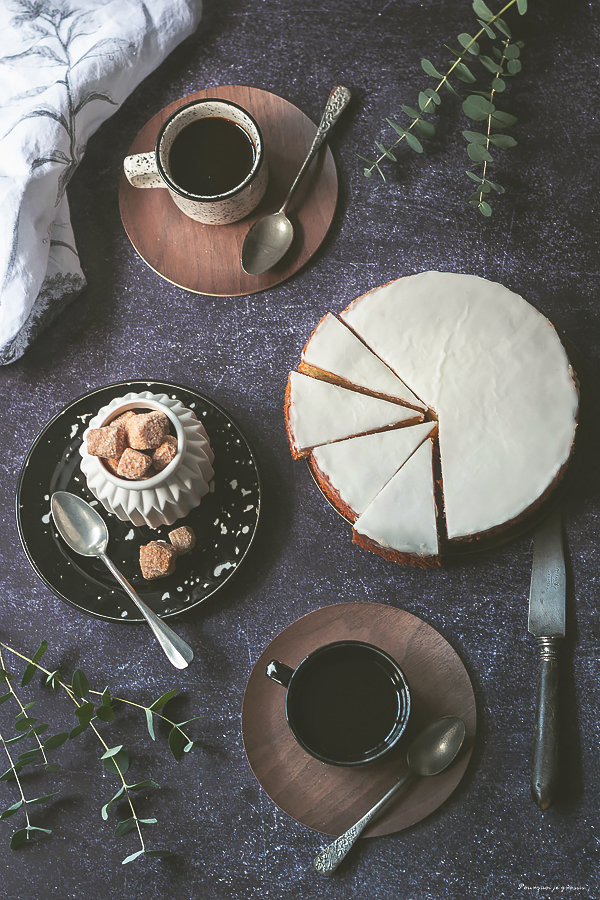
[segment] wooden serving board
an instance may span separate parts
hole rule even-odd
[[[470,679],[460,658],[444,638],[425,622],[403,610],[375,603],[344,603],[318,609],[293,623],[269,644],[254,666],[247,685],[242,709],[242,730],[246,753],[252,770],[265,791],[280,808],[306,826],[331,835],[341,834],[363,815],[407,770],[406,751],[416,732],[439,716],[454,715],[462,718],[466,726],[466,739],[457,761],[448,769],[437,776],[415,779],[403,788],[365,832],[365,836],[385,835],[409,827],[437,809],[451,794],[462,778],[472,753],[476,727],[475,699]],[[288,728],[284,710],[285,690],[265,676],[265,666],[274,658],[294,667],[311,651],[324,644],[343,639],[355,639],[375,644],[389,653],[403,667],[411,692],[412,710],[408,730],[393,754],[385,760],[354,768],[330,766],[314,759],[299,747]]]
[[[212,97],[234,101],[253,115],[262,131],[269,168],[269,180],[265,196],[254,212],[239,222],[224,226],[203,225],[184,215],[174,203],[166,189],[137,189],[131,186],[122,172],[119,185],[120,212],[126,232],[135,249],[148,265],[164,278],[188,291],[215,296],[239,296],[264,290],[287,279],[309,260],[321,244],[331,224],[337,199],[338,185],[334,160],[328,147],[322,148],[296,191],[287,212],[294,225],[294,239],[290,250],[274,268],[259,276],[246,275],[241,266],[241,249],[246,233],[255,220],[279,209],[313,141],[317,128],[309,118],[291,103],[269,92],[250,87],[222,86],[196,92],[165,107],[146,124],[129,149],[128,154],[152,151],[160,126],[173,111],[191,100]]]

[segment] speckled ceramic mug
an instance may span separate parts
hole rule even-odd
[[[242,219],[256,207],[264,195],[268,178],[268,168],[261,131],[253,117],[239,105],[225,100],[207,98],[192,101],[175,110],[165,121],[159,130],[154,151],[128,156],[124,161],[124,172],[129,182],[136,188],[166,188],[177,206],[187,216],[204,224],[213,225],[226,225]],[[240,183],[221,193],[207,194],[196,194],[178,184],[171,171],[170,152],[175,140],[185,127],[194,122],[208,117],[227,120],[242,129],[253,147],[253,161],[250,169]]]

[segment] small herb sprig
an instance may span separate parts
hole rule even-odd
[[[403,140],[417,153],[424,152],[422,141],[433,138],[436,132],[435,125],[424,116],[434,114],[442,103],[441,90],[444,86],[454,97],[461,98],[449,79],[453,76],[465,85],[475,84],[476,78],[466,61],[476,58],[493,77],[492,88],[487,92],[467,88],[467,96],[461,105],[465,115],[475,121],[487,121],[487,133],[463,132],[469,144],[468,153],[472,161],[483,166],[482,176],[468,171],[467,175],[479,185],[477,191],[469,197],[469,202],[487,216],[491,214],[491,206],[483,197],[493,189],[503,194],[504,188],[487,178],[487,169],[493,162],[489,144],[504,148],[517,145],[513,137],[492,132],[492,128],[504,130],[517,122],[516,117],[497,108],[494,102],[495,94],[503,92],[506,87],[505,77],[515,75],[521,69],[520,54],[523,42],[511,43],[511,32],[502,15],[515,4],[521,16],[527,11],[527,0],[511,0],[495,15],[483,0],[473,0],[472,5],[480,28],[475,34],[461,33],[458,37],[459,50],[445,45],[455,57],[443,75],[428,58],[421,59],[423,72],[437,80],[437,86],[418,92],[418,110],[408,105],[401,105],[402,112],[412,121],[406,128],[388,117],[386,121],[399,137],[389,146],[375,140],[380,156],[373,160],[359,154],[359,158],[369,164],[363,168],[364,177],[371,177],[375,170],[386,181],[382,165],[385,160],[398,161],[394,151]],[[481,53],[479,40],[485,35],[492,40],[501,40],[501,47],[493,46],[492,51],[494,58]]]
[[[0,821],[20,813],[24,814],[24,824],[12,834],[9,847],[13,850],[42,834],[51,834],[52,830],[31,824],[30,806],[46,803],[57,795],[58,791],[31,798],[26,795],[26,785],[21,775],[25,768],[44,768],[46,772],[57,772],[59,764],[49,762],[48,754],[89,729],[97,736],[103,750],[100,759],[105,769],[119,778],[120,787],[101,809],[102,820],[108,820],[110,807],[119,800],[127,803],[129,815],[117,822],[114,833],[117,838],[136,830],[141,848],[125,857],[123,865],[143,856],[158,857],[171,855],[169,850],[147,848],[141,827],[156,824],[157,818],[141,818],[136,811],[132,795],[141,790],[160,787],[152,778],[129,784],[125,777],[130,767],[130,757],[122,744],[110,747],[98,728],[99,723],[111,723],[115,719],[114,703],[120,703],[144,711],[149,736],[156,742],[155,717],[169,726],[168,745],[173,756],[178,762],[194,747],[205,746],[202,741],[191,738],[185,729],[188,724],[204,717],[196,716],[181,722],[175,722],[165,714],[164,707],[177,694],[177,689],[168,690],[148,706],[123,698],[112,696],[108,686],[102,692],[91,689],[87,677],[81,669],[75,670],[70,684],[64,680],[59,671],[46,669],[38,662],[49,647],[44,639],[31,658],[0,642],[0,682],[8,689],[0,697],[0,705],[10,701],[19,708],[13,723],[16,734],[10,737],[0,730],[0,746],[7,758],[10,767],[0,775],[0,781],[15,781],[18,791],[18,799],[0,813]],[[50,725],[38,721],[31,713],[37,701],[23,703],[14,686],[14,675],[6,667],[2,650],[9,652],[27,663],[21,681],[21,687],[27,686],[37,672],[43,673],[46,684],[69,699],[75,708],[76,725],[70,730],[42,738]],[[31,746],[17,755],[13,745],[28,738]]]

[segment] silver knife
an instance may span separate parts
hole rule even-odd
[[[565,635],[565,620],[566,580],[561,512],[558,507],[538,527],[534,533],[534,549],[529,608],[528,630],[535,637],[540,649],[540,661],[538,678],[534,736],[531,787],[533,798],[541,809],[547,809],[553,801],[558,778],[558,737],[559,733],[558,710],[558,660],[559,650]]]

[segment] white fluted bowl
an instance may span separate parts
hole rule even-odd
[[[212,464],[214,457],[206,431],[193,412],[165,394],[154,394],[146,391],[139,393],[129,393],[122,397],[114,399],[100,410],[90,421],[80,448],[81,466],[89,489],[107,511],[114,514],[122,521],[130,521],[135,525],[147,525],[153,528],[174,523],[200,504],[202,497],[209,491],[209,483],[214,474]],[[178,441],[177,454],[166,468],[149,479],[130,481],[117,476],[108,470],[99,457],[91,456],[87,451],[87,435],[90,430],[107,425],[118,416],[129,410],[157,410],[166,414],[173,426]]]

